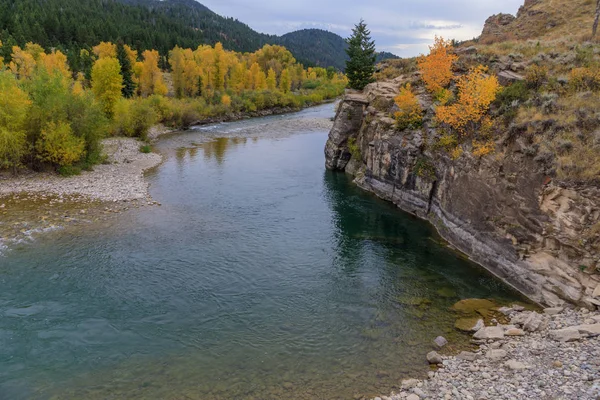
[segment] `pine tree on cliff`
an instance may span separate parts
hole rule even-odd
[[[349,80],[349,87],[358,90],[363,90],[366,85],[374,81],[373,75],[375,70],[376,53],[375,50],[375,42],[370,38],[370,32],[362,18],[358,25],[354,27],[352,36],[346,40],[348,47],[346,51],[350,58],[346,63],[346,74]]]
[[[131,98],[135,93],[136,86],[133,80],[131,63],[124,47],[124,43],[120,40],[117,44],[117,58],[119,62],[121,69],[121,74],[123,78],[123,82],[122,93],[123,97],[127,98]]]

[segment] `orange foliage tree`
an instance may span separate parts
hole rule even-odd
[[[452,67],[453,63],[459,58],[456,55],[451,53],[452,44],[441,37],[435,36],[434,45],[429,47],[430,51],[429,55],[418,57],[417,62],[419,70],[427,88],[432,93],[438,93],[448,85],[453,78]]]
[[[480,122],[487,112],[491,103],[495,100],[497,94],[500,89],[500,85],[496,76],[491,76],[487,74],[487,68],[481,65],[473,69],[466,75],[460,77],[457,83],[458,91],[458,99],[456,103],[446,106],[441,106],[436,109],[436,117],[438,122],[446,124],[455,130],[460,134],[466,134],[469,128]]]

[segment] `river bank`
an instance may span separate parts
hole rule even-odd
[[[511,319],[509,324],[483,328],[474,335],[473,342],[479,344],[478,350],[471,352],[462,352],[455,356],[441,356],[436,353],[427,354],[431,362],[439,362],[437,370],[429,372],[429,380],[409,379],[402,381],[402,390],[387,396],[377,397],[373,400],[465,399],[470,400],[515,399],[550,399],[595,400],[600,398],[600,313],[582,309],[578,310],[557,308],[545,309],[542,314],[530,311],[519,311],[507,307],[503,310]]]

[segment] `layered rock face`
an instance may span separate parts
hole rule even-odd
[[[407,211],[431,222],[449,243],[538,303],[555,307],[566,302],[592,308],[600,305],[600,242],[600,190],[592,185],[576,186],[557,181],[544,163],[529,152],[526,138],[508,136],[498,143],[500,150],[480,159],[465,153],[455,161],[444,151],[436,150],[436,131],[432,122],[433,112],[429,96],[422,91],[418,96],[427,113],[423,129],[398,131],[392,118],[393,100],[404,80],[400,77],[393,81],[370,84],[363,93],[349,93],[341,103],[325,149],[326,165],[329,169],[344,171],[355,176],[356,184]]]

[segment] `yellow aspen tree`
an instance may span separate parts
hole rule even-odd
[[[9,68],[14,75],[19,79],[27,79],[32,77],[34,72],[37,65],[36,61],[33,55],[17,46],[13,46],[12,51],[11,58],[12,60],[9,64]]]
[[[447,124],[461,134],[465,134],[470,126],[481,121],[489,109],[490,104],[495,100],[497,94],[501,87],[496,76],[491,76],[487,74],[487,68],[481,65],[474,68],[466,75],[461,76],[457,83],[458,93],[458,101],[452,105],[436,107],[436,117],[439,122]]]
[[[280,78],[279,87],[280,90],[285,93],[289,93],[291,90],[291,83],[290,74],[288,69],[284,69],[281,74]]]
[[[420,56],[417,60],[418,67],[422,78],[428,90],[432,93],[438,93],[443,89],[448,86],[453,77],[452,68],[453,63],[459,58],[451,53],[452,45],[450,41],[446,41],[441,37],[435,36],[434,45],[429,47],[430,51],[429,56]]]
[[[257,75],[256,77],[255,86],[255,90],[263,90],[267,89],[267,77],[263,71],[259,70]]]
[[[1,70],[4,66],[4,58],[2,57],[0,57],[0,68]],[[0,39],[0,49],[2,49],[3,45],[2,41]]]
[[[92,68],[91,79],[92,90],[95,96],[102,105],[106,114],[109,116],[113,115],[115,105],[121,97],[121,92],[123,84],[123,79],[120,72],[120,64],[116,58],[108,57],[97,59]]]
[[[231,69],[228,88],[232,90],[237,94],[241,93],[244,89],[245,82],[246,68],[244,63],[237,60]]]
[[[26,93],[20,89],[14,76],[9,71],[0,71],[0,106],[0,168],[12,168],[15,173],[26,151],[26,131],[25,126],[28,110],[31,103]]]
[[[184,85],[184,93],[188,96],[192,97],[197,95],[200,89],[199,85],[201,74],[200,68],[194,59],[194,55],[191,49],[186,49],[183,51],[184,59],[183,79]]]
[[[175,95],[180,98],[184,96],[184,80],[185,58],[183,51],[178,45],[169,52],[169,63],[171,67],[171,74]]]
[[[116,58],[117,56],[117,45],[110,42],[102,42],[92,48],[95,55],[99,58],[106,58],[104,57]]]
[[[138,60],[138,54],[137,50],[132,49],[131,47],[126,44],[124,44],[124,48],[131,65],[133,66]]]
[[[166,95],[168,90],[163,79],[163,72],[158,68],[159,54],[157,50],[145,50],[142,55],[144,60],[142,66],[139,85],[142,96],[146,97],[153,94],[162,95]]]
[[[58,50],[56,50],[49,54],[41,53],[39,61],[39,65],[43,67],[46,71],[53,75],[58,74],[62,75],[66,79],[71,79],[71,72],[68,66],[67,56]]]
[[[277,87],[276,71],[272,68],[271,67],[268,72],[266,83],[267,83],[267,88],[270,90],[275,90]]]
[[[213,84],[214,90],[219,91],[224,90],[224,86],[225,76],[227,72],[226,57],[223,48],[222,44],[219,42],[215,44],[214,52],[213,73]]]
[[[85,75],[81,72],[79,72],[75,81],[73,85],[71,90],[74,95],[79,96],[83,95],[85,91],[84,86],[85,79]]]
[[[136,63],[132,65],[132,71],[133,75],[132,77],[136,87],[136,93],[138,96],[141,95],[140,84],[142,71],[143,69],[143,64],[141,61],[137,61]]]

